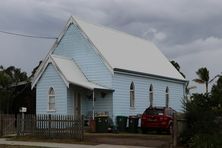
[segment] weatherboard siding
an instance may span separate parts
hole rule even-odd
[[[68,88],[67,89],[67,114],[70,115],[74,115],[74,93],[72,87]]]
[[[169,100],[169,106],[178,111],[181,111],[182,107],[181,101],[184,95],[184,88],[183,84],[161,80],[154,79],[142,77],[140,76],[132,76],[123,74],[119,74],[115,73],[114,75],[113,82],[113,89],[115,89],[115,91],[113,94],[113,115],[115,116],[119,115],[123,115],[127,116],[132,115],[142,114],[146,108],[150,105],[149,98],[149,88],[152,83],[153,87],[154,97],[153,102],[153,106],[165,106],[166,98],[165,91],[167,86],[168,86],[170,99]],[[129,90],[130,92],[130,86],[131,82],[134,82],[135,88],[135,106],[134,108],[130,108],[130,95]]]
[[[57,47],[54,51],[53,54],[55,54],[73,58],[76,63],[89,81],[92,81],[101,85],[104,86],[111,88],[112,86],[112,75],[108,68],[107,67],[103,62],[102,58],[98,55],[96,51],[97,51],[91,43],[90,43],[79,29],[79,28],[74,25],[70,25],[67,31],[59,43]]]
[[[67,90],[66,86],[64,82],[56,71],[52,64],[49,64],[48,66],[41,77],[38,83],[37,82],[36,103],[36,113],[39,114],[67,114]],[[54,87],[53,88],[55,92],[55,105],[56,111],[54,112],[49,112],[48,109],[48,92],[50,87]]]

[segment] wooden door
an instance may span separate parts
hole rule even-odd
[[[75,118],[79,119],[81,115],[81,94],[80,93],[76,93],[74,100],[75,98],[75,109],[74,107],[75,113],[74,111]]]

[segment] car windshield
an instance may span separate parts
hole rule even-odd
[[[159,115],[164,113],[164,110],[162,109],[149,109],[151,108],[147,109],[146,110],[144,113],[144,114],[151,115]]]

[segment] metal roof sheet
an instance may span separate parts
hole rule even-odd
[[[86,88],[93,90],[91,89],[98,89],[111,90],[107,88],[91,82],[89,81],[88,81],[79,68],[72,59],[69,59],[65,57],[55,55],[51,55],[51,58],[56,65],[56,66],[59,71],[63,76],[66,80],[67,81],[72,84],[76,85]]]
[[[144,73],[167,77],[185,81],[183,77],[153,43],[147,40],[136,37],[119,31],[102,26],[89,23],[73,16],[74,21],[78,24],[78,26],[86,35],[96,48],[101,54],[102,58],[113,68],[124,69]]]

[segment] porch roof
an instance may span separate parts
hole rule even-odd
[[[60,75],[63,79],[69,88],[69,84],[72,84],[86,88],[91,90],[96,89],[109,90],[113,90],[108,88],[107,88],[94,83],[95,82],[90,82],[84,75],[78,66],[73,59],[68,58],[66,57],[55,55],[50,55],[50,57],[52,61],[52,63],[56,68]]]

